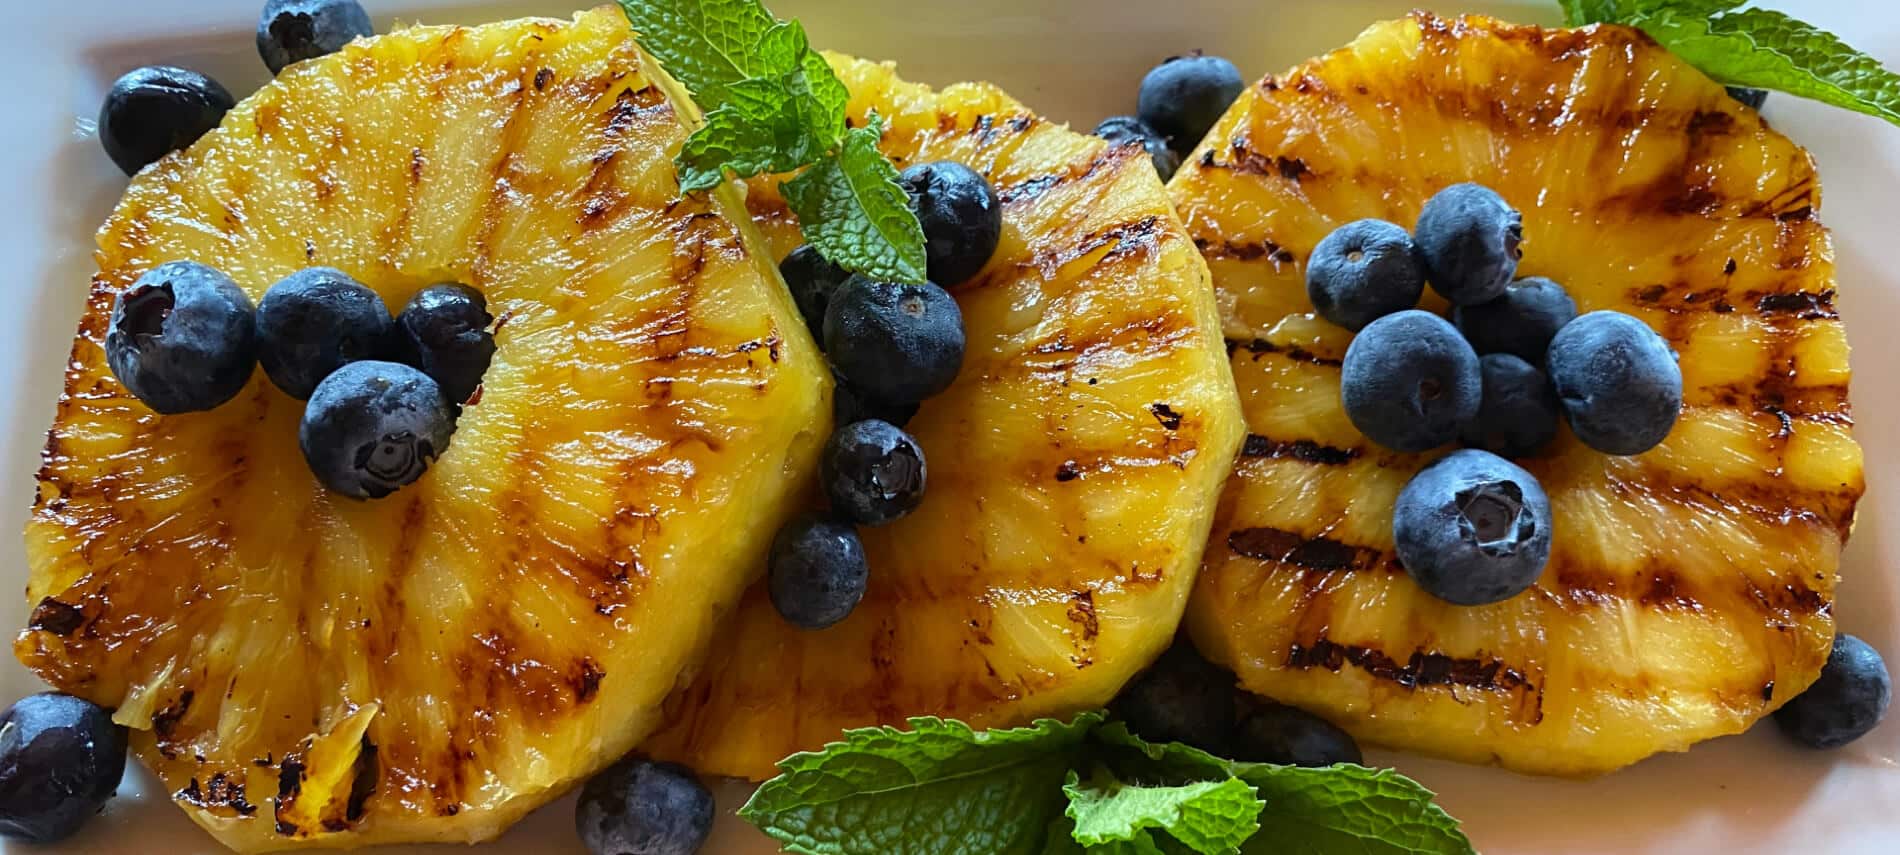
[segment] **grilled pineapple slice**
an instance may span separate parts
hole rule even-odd
[[[289,69],[197,145],[141,174],[99,236],[98,273],[76,343],[27,534],[33,622],[15,644],[20,659],[55,686],[116,708],[137,749],[195,821],[237,850],[485,839],[635,745],[656,725],[662,700],[756,569],[778,520],[804,493],[828,416],[828,374],[731,190],[712,202],[680,198],[672,162],[693,115],[639,49],[618,11],[575,18],[404,30]],[[113,294],[154,264],[192,258],[224,269],[256,297],[274,280],[309,264],[344,268],[399,306],[421,285],[452,279],[481,287],[497,316],[497,351],[479,402],[465,409],[450,448],[420,482],[382,501],[358,502],[324,493],[296,446],[301,407],[258,375],[236,400],[210,413],[160,417],[128,395],[106,368],[101,347]]]
[[[1188,616],[1193,636],[1205,654],[1235,669],[1246,689],[1319,712],[1366,741],[1538,773],[1593,774],[1746,727],[1808,686],[1828,653],[1837,562],[1863,488],[1861,452],[1850,434],[1847,345],[1832,302],[1836,290],[1829,238],[1815,216],[1820,200],[1812,159],[1712,82],[1635,30],[1605,26],[1565,32],[1419,14],[1372,27],[1351,45],[1249,89],[1203,142],[1169,189],[1212,268],[1251,434],[1226,495]],[[1638,458],[1605,457],[1565,434],[1543,458],[1524,462],[1552,497],[1554,554],[1537,588],[1501,604],[1467,609],[1431,599],[1405,576],[1391,552],[1391,505],[1408,478],[1432,457],[1387,453],[1356,433],[1340,408],[1338,364],[1351,335],[1316,319],[1304,293],[1302,260],[1332,227],[1369,216],[1409,225],[1435,190],[1461,180],[1487,184],[1525,213],[1522,272],[1562,281],[1584,310],[1617,309],[1645,319],[1680,351],[1687,398],[1682,419],[1663,446]]]
[[[1046,122],[991,85],[961,84],[939,91],[898,79],[892,67],[833,55],[857,122],[874,110],[889,121],[882,148],[900,164],[949,158],[986,173],[1005,203],[1003,244],[980,276],[953,289],[964,314],[970,345],[959,379],[945,394],[927,402],[909,426],[929,457],[930,483],[921,509],[893,525],[863,532],[872,570],[871,591],[851,618],[823,632],[801,632],[778,618],[758,585],[727,624],[706,671],[668,704],[669,727],[649,748],[710,773],[762,778],[783,755],[834,741],[842,728],[897,723],[913,715],[951,716],[980,725],[1003,725],[1100,706],[1168,644],[1177,627],[1222,482],[1242,438],[1237,401],[1218,336],[1218,318],[1202,261],[1185,237],[1147,158],[1138,148],[1107,150],[1103,142]],[[777,255],[788,254],[799,242],[793,221],[770,179],[753,182],[748,203]]]

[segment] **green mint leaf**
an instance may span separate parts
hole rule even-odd
[[[1565,21],[1568,26],[1581,26],[1602,22],[1613,22],[1619,20],[1619,2],[1615,0],[1559,0],[1565,16]]]
[[[643,47],[665,67],[669,73],[697,97],[714,102],[723,88],[748,78],[770,73],[775,64],[781,68],[797,64],[797,55],[783,55],[782,34],[777,34],[768,46],[767,34],[784,27],[756,0],[619,0]]]
[[[1261,827],[1255,820],[1264,806],[1251,787],[1236,777],[1220,781],[1201,781],[1178,786],[1146,786],[1125,784],[1104,770],[1095,774],[1085,786],[1072,771],[1063,790],[1069,800],[1067,815],[1075,822],[1074,840],[1092,848],[1121,841],[1140,849],[1160,850],[1150,830],[1161,831],[1198,855],[1222,855],[1235,851]]]
[[[728,170],[742,177],[779,172],[789,172],[825,157],[843,131],[843,114],[841,105],[834,122],[821,114],[828,109],[814,98],[800,69],[779,78],[753,78],[730,85],[726,104],[705,115],[705,124],[687,139],[678,158],[682,190],[689,193],[716,187]]]
[[[1240,848],[1243,855],[1274,855],[1287,852],[1350,853],[1357,855],[1472,855],[1474,850],[1453,819],[1432,802],[1432,792],[1393,771],[1342,764],[1320,769],[1227,761],[1181,744],[1147,744],[1118,723],[1098,728],[1095,739],[1112,752],[1108,761],[1123,777],[1176,783],[1237,778],[1252,786],[1265,806],[1257,818],[1261,829]]]
[[[1633,22],[1690,63],[1723,84],[1776,90],[1871,115],[1900,126],[1900,78],[1873,58],[1850,47],[1835,36],[1778,12],[1750,9],[1707,17],[1667,9]]]
[[[793,755],[780,763],[781,774],[763,784],[739,814],[792,852],[821,855],[1053,855],[1065,850],[1050,848],[1052,823],[1062,814],[1062,783],[1099,716],[1087,713],[1069,724],[1045,719],[1025,728],[975,731],[960,722],[929,718],[911,719],[909,731],[880,727],[846,731],[843,740],[817,752]]]
[[[821,255],[844,268],[878,279],[910,283],[925,282],[925,256],[922,229],[898,180],[898,170],[875,148],[882,130],[875,118],[871,126],[849,130],[836,156],[819,162],[780,187],[793,213],[798,217],[804,237]]]

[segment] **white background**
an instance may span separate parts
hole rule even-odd
[[[8,45],[0,54],[0,262],[0,530],[0,588],[25,584],[20,540],[39,452],[90,273],[91,235],[125,184],[84,128],[113,77],[153,61],[189,65],[212,74],[242,98],[267,76],[251,44],[259,0],[5,0]],[[774,0],[775,12],[803,18],[818,45],[901,62],[905,76],[939,85],[965,78],[990,78],[1042,112],[1086,128],[1106,114],[1130,112],[1139,75],[1164,56],[1198,47],[1233,58],[1249,78],[1280,69],[1345,42],[1370,22],[1422,5],[1443,13],[1486,11],[1519,21],[1554,23],[1555,0],[1243,0]],[[1854,746],[1828,754],[1788,748],[1767,728],[1586,782],[1545,780],[1386,753],[1371,754],[1434,787],[1480,848],[1487,853],[1900,853],[1900,723],[1892,723]],[[1888,535],[1900,519],[1900,334],[1900,216],[1900,129],[1853,114],[1774,95],[1766,115],[1817,155],[1827,192],[1822,215],[1836,232],[1842,307],[1854,348],[1854,403],[1871,489],[1845,563],[1837,613],[1844,629],[1866,638],[1900,664],[1900,542]],[[212,853],[221,852],[135,770],[118,802],[61,853]],[[1822,26],[1900,70],[1900,7],[1887,0],[1765,2]],[[504,3],[366,0],[383,29],[393,20],[473,24],[523,12],[567,16],[573,7],[558,0]],[[565,800],[531,817],[488,851],[545,855],[581,852]],[[769,852],[759,835],[726,819],[709,848],[714,855]],[[41,688],[8,656],[0,656],[0,701]],[[0,597],[0,638],[25,621],[22,600]],[[728,786],[729,809],[744,790]]]

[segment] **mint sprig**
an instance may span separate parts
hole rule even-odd
[[[1872,58],[1825,31],[1776,11],[1750,8],[1748,0],[1559,0],[1568,23],[1574,26],[1602,22],[1635,26],[1712,78],[1725,85],[1776,90],[1882,118],[1900,126],[1900,77]]]
[[[705,112],[705,124],[688,137],[677,159],[682,192],[699,192],[718,186],[729,174],[740,177],[804,171],[781,186],[806,238],[821,255],[848,270],[884,280],[917,283],[926,279],[923,232],[897,179],[897,169],[876,149],[881,125],[852,129],[845,124],[849,93],[822,56],[813,50],[800,23],[777,21],[758,0],[618,0],[643,45],[692,94]]]
[[[842,741],[780,762],[781,774],[762,785],[739,814],[793,852],[809,855],[979,855],[1270,855],[1294,851],[1308,855],[1469,855],[1474,851],[1452,818],[1431,802],[1431,792],[1393,771],[1345,765],[1316,769],[1228,761],[1183,745],[1148,743],[1092,712],[1067,723],[1044,719],[1024,728],[977,731],[959,722],[930,718],[912,719],[909,730],[874,728],[846,732]]]

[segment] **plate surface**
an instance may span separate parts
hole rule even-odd
[[[10,214],[0,247],[13,272],[0,291],[12,301],[0,324],[0,498],[0,585],[18,590],[26,575],[21,541],[32,478],[92,266],[92,235],[125,184],[91,137],[90,120],[110,80],[134,66],[159,62],[192,66],[213,75],[242,97],[266,79],[250,34],[261,0],[67,0],[9,9],[16,39],[1,57],[0,146],[11,154],[0,168],[0,204]],[[1900,724],[1890,724],[1845,750],[1826,754],[1794,750],[1765,728],[1587,782],[1547,780],[1382,752],[1370,754],[1431,786],[1486,853],[1888,853],[1900,851]],[[1422,4],[1405,0],[1334,0],[1325,3],[1213,0],[977,0],[916,6],[861,0],[774,0],[774,11],[803,19],[818,45],[901,62],[906,77],[936,84],[987,78],[1049,116],[1087,128],[1105,114],[1129,112],[1141,73],[1168,54],[1199,48],[1232,58],[1252,78],[1345,43],[1368,23]],[[1824,182],[1823,220],[1835,230],[1843,311],[1854,350],[1857,433],[1866,450],[1870,489],[1844,563],[1837,614],[1844,629],[1863,636],[1900,665],[1900,537],[1900,480],[1884,477],[1900,464],[1900,340],[1886,325],[1900,316],[1900,265],[1892,261],[1895,201],[1900,199],[1900,129],[1854,114],[1774,95],[1765,111],[1772,123],[1815,152]],[[222,850],[178,813],[142,770],[135,770],[103,817],[65,847],[32,852],[209,855]],[[1784,0],[1764,3],[1820,25],[1900,69],[1900,12],[1883,0]],[[366,0],[382,27],[393,20],[473,24],[519,14],[569,15],[574,7],[562,2],[471,3],[436,0]],[[544,808],[484,852],[553,855],[584,852],[571,828],[571,801]],[[1481,11],[1524,22],[1554,23],[1556,4],[1530,0],[1440,0],[1437,12]],[[709,855],[760,855],[774,850],[761,836],[727,816],[708,848]],[[8,656],[0,657],[0,700],[43,688]],[[0,636],[24,624],[26,605],[17,597],[0,597]],[[728,811],[741,802],[747,789],[734,783],[719,792]]]

